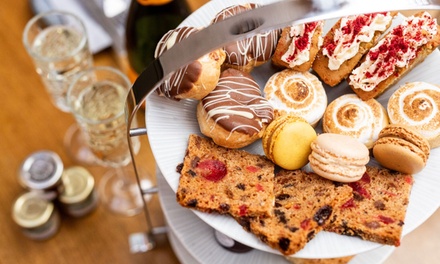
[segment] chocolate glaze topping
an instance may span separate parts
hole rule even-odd
[[[273,108],[261,94],[260,88],[250,74],[231,68],[222,72],[217,86],[212,92],[201,101],[204,108],[209,118],[213,118],[218,125],[231,132],[235,131],[252,135],[260,132],[264,124],[270,123],[273,118]]]
[[[194,84],[199,78],[201,74],[202,70],[202,65],[198,60],[194,61],[172,74],[170,78],[166,80],[158,87],[157,92],[161,95],[171,98],[173,98],[178,95],[187,92],[193,88]],[[168,31],[162,38],[157,45],[155,53],[155,58],[159,57],[161,54],[173,46],[174,44],[179,42],[186,38],[192,34],[198,32],[198,29],[191,27],[182,27],[172,30]]]
[[[264,33],[258,34],[254,36],[223,47],[226,53],[226,58],[225,63],[240,66],[247,65],[249,61],[254,59],[258,62],[264,62],[269,60],[273,54],[275,50],[281,30],[272,30]],[[239,13],[256,8],[260,5],[253,3],[249,3],[247,4],[230,6],[224,9],[217,14],[211,23],[216,23]]]

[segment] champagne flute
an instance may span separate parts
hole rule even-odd
[[[72,81],[77,73],[93,66],[93,58],[88,45],[88,40],[86,28],[82,20],[72,13],[61,11],[51,11],[38,14],[29,20],[24,29],[22,38],[23,44],[27,52],[32,59],[35,66],[36,71],[40,76],[43,83],[55,107],[64,112],[69,113],[70,108],[66,100],[66,96],[69,85]],[[72,157],[81,163],[90,164],[94,161],[90,151],[84,142],[83,136],[75,123],[67,131],[64,139],[66,147]]]
[[[99,184],[101,200],[110,210],[119,214],[130,216],[141,212],[143,208],[142,196],[136,182],[132,178],[134,172],[130,168],[131,158],[127,138],[127,125],[125,117],[125,102],[127,94],[131,87],[131,83],[123,73],[113,67],[94,67],[78,74],[70,86],[67,93],[67,101],[74,116],[85,137],[86,143],[96,158],[96,163],[110,168],[104,175]],[[139,139],[134,138],[132,143],[134,152],[138,153],[140,146]]]

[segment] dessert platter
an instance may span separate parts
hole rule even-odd
[[[180,174],[177,169],[178,165],[182,164],[188,144],[190,134],[202,135],[197,117],[198,109],[198,100],[181,98],[175,101],[155,93],[147,98],[146,109],[146,121],[150,144],[158,166],[161,173],[174,194],[178,191]],[[410,196],[402,232],[403,237],[419,226],[437,210],[440,204],[440,179],[437,175],[440,168],[440,164],[436,161],[440,160],[440,148],[433,148],[425,167],[420,172],[413,174],[414,181]],[[295,253],[295,257],[304,258],[331,258],[355,255],[382,248],[382,244],[368,241],[353,237],[340,235],[332,232],[321,231],[299,251]],[[268,246],[251,233],[246,231],[233,217],[216,213],[209,213],[181,208],[194,215],[213,229],[218,230],[237,241],[259,251],[280,254],[280,252]],[[440,63],[440,53],[437,48],[422,62],[412,69],[401,79],[382,94],[375,99],[386,108],[389,98],[397,88],[409,82],[424,82],[436,84],[440,84],[440,77],[437,73]],[[237,1],[229,0],[211,1],[196,11],[183,22],[181,26],[204,27],[209,25],[215,15],[224,8],[241,3],[243,4],[251,2],[263,5],[274,1],[270,0],[241,0]],[[251,74],[260,87],[264,87],[269,78],[278,71],[269,61],[253,69]],[[344,81],[332,87],[326,84],[324,86],[329,103],[342,95],[352,93],[348,83]],[[261,140],[256,140],[255,142],[242,148],[249,153],[264,155],[264,150]],[[336,21],[326,21],[323,31],[324,35]],[[317,134],[322,133],[322,120],[315,127]],[[400,23],[404,18],[399,13],[392,23]],[[372,158],[369,165],[378,166],[378,162]]]

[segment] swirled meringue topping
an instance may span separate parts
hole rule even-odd
[[[304,118],[307,122],[313,126],[320,120],[327,106],[327,96],[324,87],[317,77],[309,72],[298,72],[290,69],[286,69],[271,76],[267,82],[264,89],[265,96],[273,107],[275,112],[282,115],[284,114],[291,113],[297,116]]]
[[[372,90],[381,82],[394,74],[396,67],[403,68],[407,66],[410,60],[414,59],[417,55],[419,48],[430,41],[437,33],[437,20],[431,16],[428,12],[424,12],[421,16],[413,16],[406,18],[402,24],[396,27],[373,47],[369,51],[364,62],[353,71],[349,78],[349,84],[356,89],[361,89],[368,92]]]
[[[327,108],[324,115],[323,126],[323,130],[326,132],[347,135],[357,138],[360,142],[364,143],[368,148],[372,148],[374,143],[378,138],[380,132],[389,122],[389,120],[384,107],[376,100],[372,99],[365,101],[361,99],[355,94],[344,94],[331,102]]]
[[[269,124],[273,118],[273,109],[266,99],[262,97],[258,83],[254,80],[250,74],[231,68],[222,72],[218,83],[215,89],[207,96],[201,100],[203,106],[207,114],[207,118],[213,118],[216,123],[231,133],[235,131],[252,135],[261,131],[265,124]]]
[[[290,27],[289,36],[292,40],[286,52],[281,56],[281,60],[289,64],[292,69],[295,66],[300,65],[306,62],[310,59],[310,51],[312,40],[315,32],[319,27],[322,31],[323,26],[323,22],[321,21],[303,24],[295,25]],[[319,36],[318,49],[322,46],[322,36]]]
[[[359,52],[360,44],[363,42],[370,42],[373,38],[376,31],[384,31],[391,21],[393,17],[390,12],[385,13],[375,13],[350,16],[341,18],[340,27],[334,31],[334,38],[326,40],[322,50],[324,55],[328,57],[329,61],[328,67],[332,70],[338,70],[342,63],[354,57]]]
[[[391,123],[396,124],[404,124],[415,128],[424,136],[429,139],[434,138],[440,134],[440,87],[426,82],[413,82],[405,84],[398,89],[390,96],[387,108]]]

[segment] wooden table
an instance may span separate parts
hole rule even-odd
[[[66,167],[77,165],[67,152],[63,144],[63,138],[66,131],[75,121],[71,115],[57,110],[52,104],[32,63],[21,42],[22,34],[25,24],[33,15],[27,1],[3,0],[0,4],[0,81],[1,85],[0,92],[0,166],[1,170],[0,185],[0,263],[160,263],[179,263],[172,250],[165,235],[159,237],[157,248],[152,252],[137,254],[130,253],[128,239],[130,234],[147,230],[143,214],[132,217],[125,217],[113,214],[101,205],[90,215],[77,219],[63,215],[59,232],[51,239],[38,242],[26,238],[11,218],[11,210],[13,202],[25,190],[18,184],[17,171],[25,157],[36,151],[45,149],[53,151],[60,155]],[[146,139],[142,139],[141,155],[144,161],[142,167],[154,175],[155,163]],[[103,65],[118,66],[110,49],[95,55],[95,65]],[[154,224],[158,226],[165,224],[156,195],[151,202]],[[92,173],[98,183],[105,169],[96,166],[87,167]],[[206,2],[205,0],[192,0],[190,6],[194,9]],[[143,112],[138,118],[143,121]]]
[[[75,161],[69,157],[63,144],[63,137],[66,131],[74,122],[72,116],[56,109],[51,103],[30,59],[21,43],[21,35],[26,22],[31,18],[32,14],[26,1],[4,0],[0,2],[0,84],[0,166],[1,170],[0,183],[0,263],[172,263],[179,263],[165,236],[159,237],[157,249],[148,253],[134,254],[129,253],[128,238],[130,234],[146,230],[143,214],[132,217],[122,217],[111,213],[102,206],[88,216],[76,219],[63,215],[60,230],[54,237],[46,241],[37,242],[24,237],[11,217],[11,207],[15,199],[24,191],[17,181],[17,171],[25,157],[33,152],[44,149],[51,150],[59,154],[66,167],[76,165]],[[438,211],[433,217],[406,238],[387,263],[414,263],[410,256],[416,256],[418,263],[431,263],[436,259],[440,259],[440,215]],[[149,172],[154,173],[154,161],[146,139],[142,139],[141,155],[146,162],[142,164]],[[95,65],[117,65],[109,49],[95,56]],[[154,225],[162,225],[164,221],[157,197],[152,200]],[[104,170],[97,166],[88,167],[98,182]],[[196,8],[208,0],[192,0],[192,7]],[[144,119],[141,112],[140,119]]]

